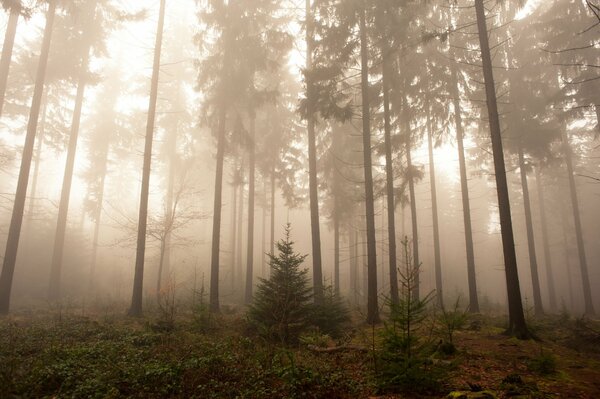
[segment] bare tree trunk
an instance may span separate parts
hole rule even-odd
[[[475,268],[475,263],[473,239],[470,204],[466,163],[464,145],[464,133],[462,119],[462,109],[460,105],[460,98],[456,68],[452,66],[451,70],[453,82],[451,86],[453,101],[455,123],[459,161],[461,192],[463,211],[463,220],[465,232],[465,238],[469,295],[469,312],[474,313],[480,313],[477,290],[477,282]]]
[[[87,80],[88,64],[91,47],[91,35],[94,28],[96,8],[97,1],[93,0],[90,4],[88,11],[88,25],[83,37],[84,45],[83,55],[79,73],[77,90],[67,153],[67,158],[64,173],[59,206],[57,222],[51,266],[50,279],[48,293],[48,299],[52,301],[60,299],[60,292],[61,274],[68,213],[75,160],[77,148],[84,97]]]
[[[519,142],[518,152],[521,183],[523,194],[523,199],[525,214],[525,218],[528,246],[528,250],[530,263],[533,291],[534,309],[535,315],[539,316],[543,315],[543,307],[542,303],[536,252],[534,236],[529,193],[526,168],[523,151],[521,144]]]
[[[562,136],[569,183],[571,201],[576,237],[582,281],[583,294],[585,307],[585,311],[586,315],[594,315],[595,311],[593,306],[589,276],[582,229],[578,199],[578,195],[574,177],[574,173],[571,149],[566,130],[563,129]]]
[[[271,205],[270,212],[270,253],[274,256],[275,234],[275,193],[276,189],[275,184],[275,169],[274,164],[271,173],[271,200],[270,207]]]
[[[568,224],[567,211],[566,207],[562,199],[560,201],[560,211],[562,231],[562,235],[564,247],[565,265],[565,269],[567,277],[568,283],[569,302],[571,311],[575,311],[575,307],[573,287],[572,281],[571,270],[569,237],[567,233]]]
[[[547,224],[545,199],[544,196],[539,165],[536,169],[536,183],[538,195],[538,200],[540,211],[540,215],[542,231],[542,236],[544,251],[544,257],[546,269],[546,275],[548,287],[549,301],[550,310],[553,312],[557,312],[556,294],[553,270],[552,269],[552,261],[550,252],[550,248]]]
[[[266,226],[267,192],[267,183],[263,176],[263,197],[262,206],[261,213],[262,211],[261,244],[261,278],[267,278],[266,273]]]
[[[44,99],[41,119],[37,135],[39,136],[37,142],[35,153],[33,176],[27,214],[27,223],[31,225],[33,216],[35,211],[35,206],[37,191],[37,185],[41,160],[41,155],[43,146],[46,124],[48,103],[47,105],[48,98],[47,91],[44,95]]]
[[[411,151],[412,143],[410,121],[408,115],[408,106],[405,102],[403,116],[405,127],[405,147],[408,175],[409,197],[411,213],[412,233],[413,266],[415,276],[412,289],[412,295],[413,299],[418,299],[420,296],[420,262],[419,253],[418,224],[415,189]]]
[[[427,125],[428,147],[429,166],[430,186],[432,206],[433,235],[434,249],[434,265],[437,296],[438,304],[442,307],[444,306],[443,297],[442,272],[441,261],[440,239],[439,232],[438,210],[435,171],[435,166],[433,152],[433,145],[432,130],[429,104],[427,106]]]
[[[383,66],[382,71],[384,111],[384,134],[386,182],[387,211],[389,254],[390,299],[392,304],[399,304],[399,293],[397,271],[395,212],[394,181],[391,135],[391,118],[389,94],[389,77],[390,69],[387,42],[383,50]]]
[[[12,55],[20,11],[20,6],[12,6],[10,10],[9,17],[5,34],[0,63],[0,116],[2,115],[9,72]]]
[[[169,138],[169,163],[168,180],[166,198],[166,221],[164,243],[164,254],[163,267],[159,269],[158,279],[163,279],[165,275],[168,282],[171,271],[171,257],[172,247],[171,243],[172,239],[172,230],[175,219],[174,198],[174,190],[176,175],[177,151],[178,124],[176,123],[175,129],[172,132],[172,137]]]
[[[251,116],[250,124],[249,155],[249,166],[248,211],[247,255],[246,264],[247,264],[246,273],[245,302],[247,304],[251,303],[253,298],[254,272],[253,268],[254,262],[254,221],[255,187],[255,155],[256,147],[255,142],[256,138],[255,127],[255,116]]]
[[[333,220],[334,222],[334,293],[338,298],[340,295],[340,227],[339,218],[337,214],[337,210],[334,210]]]
[[[313,270],[313,277],[314,297],[315,303],[321,303],[323,299],[323,282],[322,269],[319,210],[318,193],[317,158],[315,126],[315,119],[313,107],[314,96],[312,82],[307,81],[307,100],[308,108],[307,119],[308,141],[309,163],[309,185],[310,205]],[[306,43],[307,47],[306,56],[306,70],[312,69],[312,54],[313,48],[311,0],[306,0]]]
[[[349,281],[350,289],[350,293],[352,300],[353,306],[358,306],[358,280],[357,276],[358,272],[358,252],[357,235],[357,231],[350,227],[348,231],[349,239],[350,277]]]
[[[133,288],[131,306],[128,313],[131,316],[141,316],[142,312],[143,284],[144,265],[148,210],[148,203],[150,176],[151,170],[152,149],[159,79],[162,42],[165,14],[165,4],[166,0],[161,0],[154,54],[153,70],[145,141],[144,159],[139,214],[136,258]]]
[[[484,4],[484,0],[475,0],[475,5],[477,17],[478,35],[481,49],[489,122],[492,144],[501,228],[509,309],[509,327],[507,332],[521,338],[531,337],[525,322],[521,296],[510,207],[502,140],[493,73],[493,68],[490,51]]]
[[[0,314],[7,314],[9,310],[10,298],[16,260],[26,198],[30,170],[43,92],[49,52],[56,9],[56,1],[49,1],[41,53],[37,70],[36,80],[26,135],[14,204],[5,253],[2,272],[0,276]]]
[[[210,311],[216,313],[220,312],[219,293],[220,251],[221,225],[222,199],[223,174],[226,134],[226,109],[224,104],[221,104],[218,111],[218,131],[217,156],[213,212],[213,224],[212,235],[211,258],[210,292],[209,297],[209,307]]]
[[[242,292],[244,283],[243,278],[243,266],[242,268],[243,261],[243,257],[242,253],[243,247],[243,229],[244,207],[244,188],[245,184],[243,180],[244,178],[244,161],[242,158],[240,169],[240,173],[241,179],[239,189],[239,198],[237,230],[236,267],[236,274],[239,279],[237,283],[240,294]]]
[[[237,187],[234,182],[231,186],[232,195],[231,220],[230,240],[231,262],[230,278],[231,284],[231,293],[235,292],[235,265],[236,261],[235,250],[236,246],[237,210]],[[234,166],[234,175],[236,175],[238,170],[237,161],[237,157]]]
[[[367,237],[367,262],[368,282],[367,305],[367,323],[372,324],[380,322],[379,315],[377,285],[377,265],[375,221],[371,145],[370,111],[369,94],[368,47],[366,25],[366,11],[363,7],[360,12],[361,72],[362,111],[363,133],[362,131],[363,141],[364,173],[365,177],[365,194]]]

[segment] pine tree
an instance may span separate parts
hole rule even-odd
[[[312,288],[309,284],[309,280],[307,276],[308,269],[299,269],[307,255],[301,255],[294,252],[294,243],[291,239],[291,228],[288,223],[285,230],[285,238],[276,244],[280,255],[269,254],[269,260],[271,275],[269,279],[262,279],[258,286],[248,314],[251,322],[256,326],[269,338],[278,340],[285,344],[292,344],[298,341],[300,333],[309,325],[311,312]]]

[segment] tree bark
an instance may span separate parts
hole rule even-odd
[[[2,272],[0,276],[0,314],[7,314],[9,310],[11,291],[22,223],[28,183],[36,133],[44,88],[44,84],[52,33],[56,10],[56,1],[51,0],[47,12],[42,47],[36,77],[36,81],[33,95],[22,158],[12,215],[8,235]]]
[[[399,304],[399,293],[397,271],[397,260],[395,214],[394,179],[391,137],[391,118],[389,94],[389,77],[390,69],[387,45],[384,45],[382,75],[384,110],[384,135],[385,157],[387,213],[388,229],[389,255],[390,300],[392,304]]]
[[[37,191],[37,186],[41,161],[41,155],[43,146],[46,124],[48,103],[47,105],[48,97],[47,91],[44,95],[43,106],[41,113],[42,115],[37,134],[39,136],[35,148],[34,171],[33,170],[32,182],[28,207],[26,223],[31,226],[32,220],[35,210],[35,206]]]
[[[574,173],[571,149],[566,130],[562,130],[562,137],[566,161],[570,192],[570,196],[574,221],[579,260],[582,282],[583,293],[586,315],[594,315],[595,311],[593,306],[589,276],[583,236],[582,225],[580,217],[580,213],[577,190],[574,177]]]
[[[254,262],[254,223],[255,185],[255,142],[256,138],[255,127],[255,116],[251,116],[249,134],[250,134],[249,143],[249,174],[248,197],[248,210],[247,241],[246,276],[245,299],[245,303],[247,304],[251,303],[253,298],[254,272],[253,268]]]
[[[65,166],[59,206],[51,267],[49,287],[48,290],[48,300],[53,301],[60,299],[60,289],[62,265],[68,213],[75,160],[86,84],[88,63],[91,49],[91,36],[95,19],[96,7],[97,1],[93,0],[90,4],[87,28],[83,35],[84,47],[82,60],[79,72],[77,90],[71,128],[68,145],[66,165]]]
[[[546,275],[548,287],[549,301],[550,310],[553,312],[557,312],[556,294],[554,278],[554,274],[552,268],[552,261],[550,251],[549,237],[548,233],[545,201],[542,182],[541,179],[541,175],[539,165],[536,169],[536,182],[538,197],[538,202],[540,210],[540,216],[542,231],[542,236],[544,252],[544,257],[546,269]]]
[[[209,297],[209,310],[214,313],[220,313],[219,294],[220,250],[221,226],[222,200],[223,174],[226,134],[226,110],[225,105],[221,104],[218,111],[218,139],[217,147],[215,185],[213,212],[213,224],[212,235],[211,258],[210,292]]]
[[[521,144],[519,143],[518,151],[520,174],[525,214],[525,219],[528,245],[528,249],[532,282],[534,306],[534,312],[537,317],[543,315],[543,307],[542,303],[538,269],[532,220],[530,200],[528,185],[526,168],[523,150]]]
[[[470,203],[468,187],[468,183],[464,143],[464,132],[462,120],[462,109],[460,105],[460,98],[456,68],[452,66],[451,71],[453,81],[451,87],[453,100],[454,114],[456,132],[458,152],[461,189],[461,193],[463,212],[463,220],[465,235],[465,240],[469,294],[469,312],[474,313],[480,313],[479,304],[478,300],[473,238]]]
[[[475,0],[475,5],[477,17],[478,34],[483,67],[489,122],[492,144],[498,200],[504,258],[509,310],[509,326],[507,333],[512,334],[520,338],[529,338],[530,334],[526,326],[521,297],[516,256],[509,198],[499,117],[491,56],[488,36],[487,25],[483,0]]]
[[[145,141],[144,159],[139,214],[136,258],[134,279],[131,305],[128,314],[136,317],[141,316],[142,312],[143,283],[146,237],[148,210],[148,202],[153,140],[155,118],[159,79],[162,42],[165,14],[165,6],[166,0],[161,0],[155,46],[150,98]]]
[[[10,66],[14,45],[19,16],[20,16],[20,7],[14,6],[10,9],[9,18],[5,34],[0,62],[0,118],[2,115],[3,109],[7,85]]]
[[[429,166],[430,186],[432,206],[433,235],[434,249],[434,266],[436,286],[438,304],[443,308],[444,305],[443,298],[442,271],[441,260],[440,239],[439,230],[438,211],[436,185],[435,170],[435,166],[433,152],[432,124],[430,115],[429,102],[427,98],[427,125],[428,147]]]
[[[340,297],[340,234],[340,227],[339,218],[335,209],[334,211],[333,219],[334,223],[334,293],[336,297]]]
[[[271,174],[271,187],[270,220],[270,254],[274,255],[275,237],[275,193],[276,189],[275,182],[275,167],[273,163]]]
[[[359,302],[358,295],[359,290],[358,283],[358,253],[357,232],[355,229],[349,228],[348,234],[349,236],[350,272],[350,293],[354,306],[358,306]]]
[[[363,150],[365,185],[365,194],[367,237],[367,271],[368,275],[367,300],[367,323],[374,324],[380,321],[379,315],[377,285],[377,266],[375,220],[372,166],[370,117],[369,90],[368,51],[366,19],[366,11],[363,7],[360,12],[360,36],[361,58],[361,88],[362,96]]]
[[[415,188],[411,150],[412,143],[410,122],[408,114],[408,104],[404,103],[404,113],[403,117],[405,126],[405,145],[407,168],[409,174],[408,178],[409,194],[410,207],[411,211],[412,235],[413,268],[415,274],[413,283],[415,287],[411,287],[413,300],[420,298],[420,264],[419,251],[418,228],[416,201]]]
[[[235,291],[235,283],[236,245],[237,214],[237,188],[236,183],[238,182],[234,179],[234,181],[231,186],[232,203],[231,212],[231,221],[230,240],[231,262],[230,274],[231,292],[234,293]],[[237,174],[238,168],[238,162],[237,157],[233,166],[234,174],[233,172],[234,178]]]
[[[322,268],[319,209],[318,196],[317,155],[316,146],[315,119],[313,107],[314,95],[314,91],[311,81],[307,79],[307,102],[308,106],[307,121],[308,141],[309,163],[309,190],[311,222],[312,253],[313,265],[313,279],[314,297],[315,303],[322,303],[323,297],[323,285]],[[312,53],[313,49],[311,0],[306,0],[306,43],[307,47],[306,54],[306,67],[308,71],[312,68]]]

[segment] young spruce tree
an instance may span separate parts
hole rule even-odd
[[[251,323],[258,327],[261,333],[272,339],[280,341],[284,344],[293,344],[297,342],[300,335],[310,323],[313,293],[307,276],[308,270],[299,268],[307,257],[294,252],[293,243],[290,238],[291,228],[288,223],[285,230],[285,238],[276,243],[279,255],[269,254],[269,261],[271,269],[271,279],[262,279],[257,289],[248,314]]]

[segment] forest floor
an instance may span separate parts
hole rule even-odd
[[[539,339],[524,341],[502,335],[502,318],[481,316],[464,329],[453,334],[457,353],[432,358],[431,367],[442,367],[444,371],[435,390],[419,394],[408,388],[402,393],[381,393],[376,377],[378,365],[370,348],[378,344],[381,327],[372,328],[357,322],[343,345],[334,350],[322,350],[337,344],[318,336],[308,337],[298,348],[284,348],[261,339],[249,330],[242,313],[225,315],[212,319],[190,313],[165,319],[164,314],[148,312],[145,318],[129,318],[117,311],[96,313],[47,309],[27,312],[18,312],[0,319],[0,398],[48,397],[103,398],[133,397],[144,398],[178,397],[183,398],[442,398],[453,392],[456,398],[600,398],[600,354],[599,325],[593,321],[556,316],[532,321],[530,325]]]

